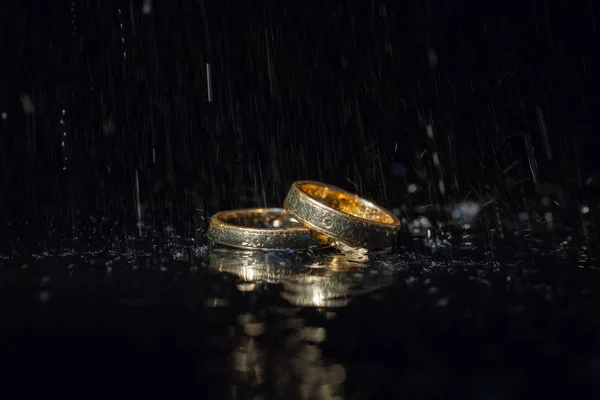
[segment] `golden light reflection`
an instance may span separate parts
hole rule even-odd
[[[322,319],[301,318],[297,307],[277,309],[277,314],[281,318],[275,327],[281,338],[273,359],[275,363],[272,370],[272,375],[276,383],[275,388],[276,398],[327,399],[331,400],[344,398],[344,384],[346,377],[346,368],[329,357],[324,357],[324,352],[322,347],[327,341],[327,330],[317,322]],[[314,296],[320,296],[318,290]]]
[[[386,224],[392,224],[396,222],[392,216],[374,204],[353,194],[339,188],[335,188],[320,184],[307,182],[301,185],[302,191],[312,198],[321,202],[334,209],[359,218]]]
[[[328,342],[328,332],[321,324],[322,316],[335,315],[338,311],[332,308],[345,306],[357,296],[375,291],[392,283],[392,272],[387,270],[374,259],[362,259],[354,254],[327,252],[309,255],[228,249],[212,249],[209,261],[210,268],[237,277],[236,287],[243,292],[247,292],[266,283],[279,284],[281,296],[288,301],[276,306],[271,302],[266,306],[257,300],[264,292],[244,293],[231,297],[230,310],[244,309],[231,317],[227,336],[228,364],[230,375],[223,398],[240,399],[249,398],[272,398],[266,394],[275,394],[276,398],[334,399],[344,398],[345,367],[334,360],[324,356],[323,346]],[[299,307],[313,308],[312,312]],[[320,317],[309,318],[311,313]]]
[[[311,265],[312,270],[310,274],[291,276],[282,281],[283,289],[281,296],[291,304],[302,307],[332,308],[345,306],[354,298],[362,294],[369,293],[392,284],[393,280],[392,272],[379,268],[375,265],[358,262],[354,258],[339,254],[324,258]]]
[[[236,384],[245,387],[252,387],[261,384],[264,379],[264,351],[257,343],[253,337],[245,336],[238,337],[238,342],[236,347],[229,356],[229,360],[233,375],[233,379]]]
[[[221,248],[217,247],[210,252],[209,259],[209,267],[214,270],[236,276],[243,282],[238,285],[238,289],[242,291],[250,291],[259,287],[261,283],[279,283],[285,278],[306,272],[309,268],[297,265],[285,258],[286,254],[279,254],[272,252],[245,250],[240,250],[228,248]]]

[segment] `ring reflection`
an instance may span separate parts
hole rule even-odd
[[[209,267],[214,270],[236,276],[251,290],[261,283],[269,283],[274,284],[279,283],[287,278],[307,272],[310,268],[301,266],[290,259],[290,253],[283,253],[233,249],[220,247],[216,247],[210,252],[209,259]]]
[[[319,308],[326,307],[344,307],[353,299],[362,294],[369,293],[392,284],[393,280],[392,272],[383,268],[375,262],[369,264],[358,261],[353,257],[342,254],[338,254],[321,258],[311,264],[311,274],[290,276],[282,281],[283,287],[281,296],[291,304],[301,307],[315,307]]]

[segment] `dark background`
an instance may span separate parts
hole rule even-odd
[[[275,329],[283,321],[302,318],[307,325],[328,330],[322,355],[346,366],[346,394],[372,398],[449,398],[451,393],[474,399],[550,397],[568,389],[571,396],[597,398],[599,372],[597,246],[590,251],[597,214],[598,37],[594,2],[390,1],[171,1],[11,0],[0,5],[0,114],[0,180],[0,367],[2,388],[87,394],[104,388],[114,394],[125,388],[133,393],[208,394],[220,399],[242,386],[227,360],[246,340],[237,318],[249,312],[270,329],[257,343],[268,356],[266,385],[250,388],[247,398],[277,398],[274,393],[298,394],[301,378],[280,390],[276,376],[297,366],[297,349],[290,349],[287,336]],[[460,243],[446,251],[406,252],[383,259],[384,267],[394,271],[394,285],[370,297],[358,298],[331,320],[318,309],[296,309],[281,299],[279,285],[261,285],[253,292],[238,291],[239,278],[208,272],[203,231],[210,213],[233,207],[280,205],[291,181],[316,178],[355,191],[401,213],[403,218],[424,205],[437,212],[465,199],[492,205],[479,238],[467,237],[469,257],[454,257]],[[520,211],[528,211],[540,230],[529,229],[518,247],[507,240],[503,249],[492,248],[492,228],[520,218]],[[548,210],[568,231],[548,229],[544,215]],[[150,246],[139,240],[138,203],[141,209],[144,239],[158,232]],[[228,300],[228,307],[211,307],[216,298]],[[177,255],[183,247],[195,257]]]
[[[291,181],[298,179],[316,179],[343,186],[390,206],[441,203],[470,198],[483,202],[489,196],[512,198],[539,191],[542,184],[559,185],[576,204],[594,195],[596,170],[595,112],[598,100],[595,6],[588,1],[560,2],[413,1],[407,2],[345,1],[151,1],[151,13],[144,14],[142,1],[25,1],[4,4],[1,52],[0,109],[8,114],[0,123],[2,185],[4,214],[19,218],[52,218],[72,224],[78,212],[125,220],[136,219],[135,177],[138,173],[140,201],[146,213],[168,220],[200,208],[205,216],[218,209],[242,206],[280,205]],[[207,63],[211,69],[212,101],[208,100]],[[417,194],[406,194],[409,183],[420,184]],[[22,99],[28,99],[34,110],[26,114]],[[432,156],[437,151],[441,167],[434,166]],[[427,139],[427,124],[433,128],[434,139]],[[440,193],[438,180],[444,180],[445,193]]]

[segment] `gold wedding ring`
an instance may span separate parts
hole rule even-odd
[[[338,187],[314,181],[298,181],[293,183],[284,202],[284,208],[290,215],[310,229],[348,246],[369,249],[387,248],[392,246],[395,233],[400,229],[400,221],[391,212],[369,201]]]
[[[306,249],[312,246],[323,245],[324,239],[320,239],[281,208],[257,208],[253,209],[243,209],[218,212],[211,217],[207,236],[213,242],[224,245],[244,249]]]

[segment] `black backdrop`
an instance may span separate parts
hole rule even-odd
[[[92,213],[134,221],[136,210],[136,175],[144,211],[167,219],[199,208],[205,214],[228,207],[280,204],[290,183],[296,179],[319,179],[351,189],[387,205],[442,203],[470,197],[481,200],[487,192],[511,197],[516,183],[524,193],[535,193],[544,183],[559,184],[576,202],[593,195],[596,167],[595,140],[598,75],[596,11],[592,2],[578,1],[565,5],[550,2],[334,1],[89,1],[26,1],[5,3],[2,18],[0,112],[7,113],[0,123],[0,189],[4,192],[3,213],[6,218],[52,218],[72,222],[76,216]],[[421,190],[414,194],[406,192],[408,183],[419,183]],[[429,124],[434,137],[426,135]]]

